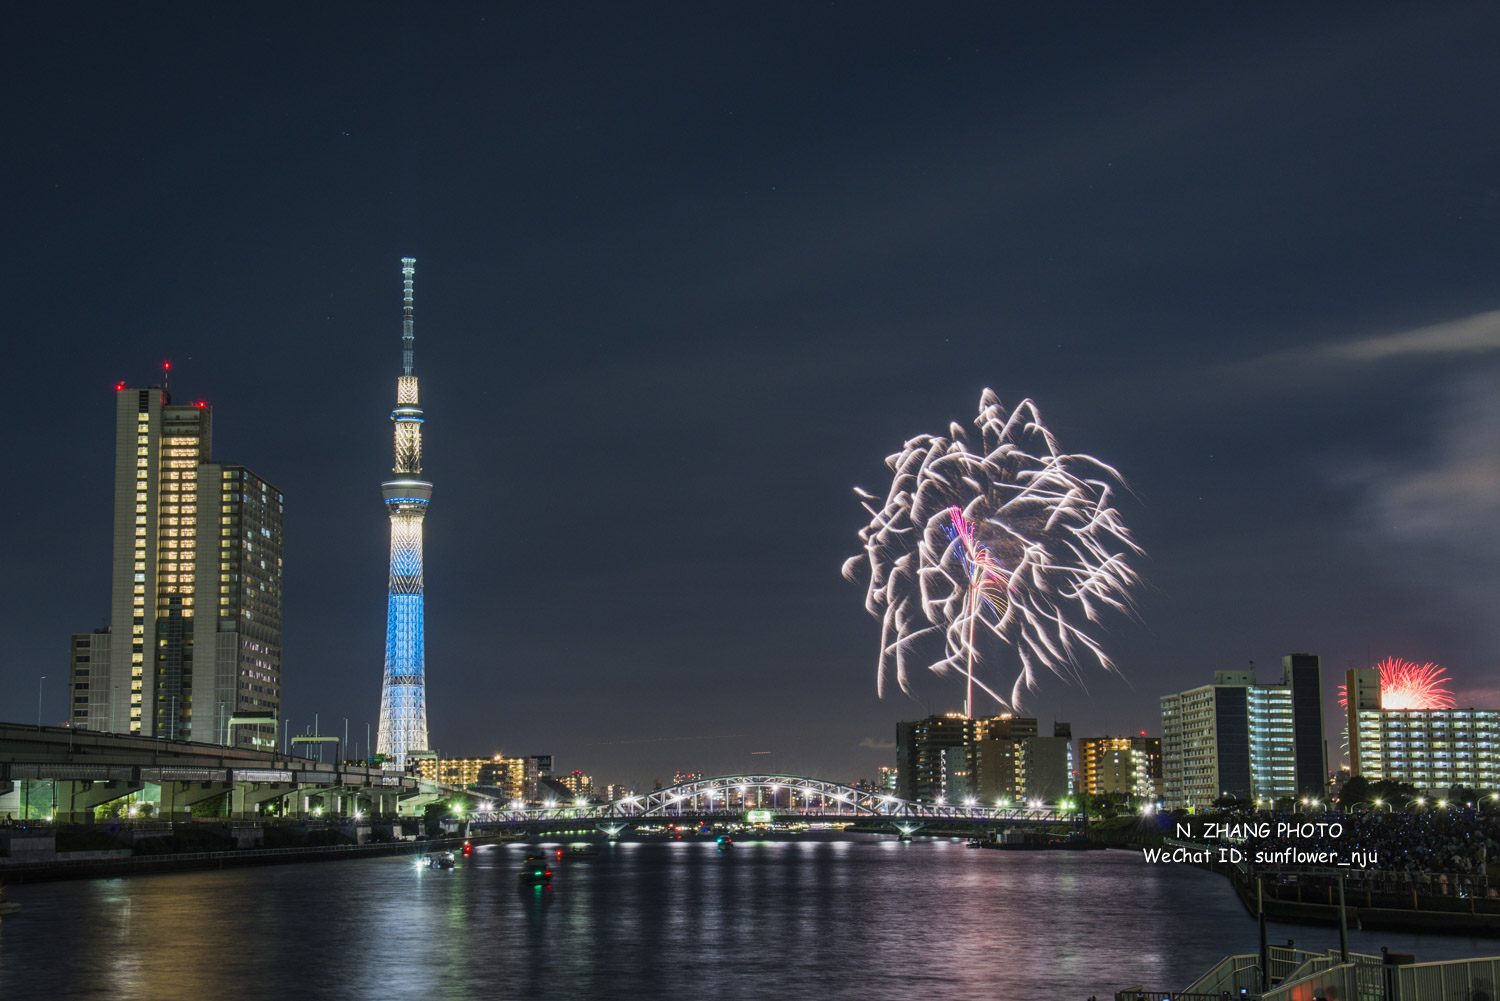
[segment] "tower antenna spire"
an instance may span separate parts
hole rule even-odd
[[[403,375],[409,377],[413,375],[414,319],[414,295],[413,290],[415,263],[415,258],[406,257],[401,259],[403,280]]]

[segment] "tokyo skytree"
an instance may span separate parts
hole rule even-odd
[[[423,522],[433,485],[421,477],[421,428],[423,421],[413,363],[413,278],[416,259],[403,257],[403,370],[397,385],[397,405],[390,416],[394,426],[395,457],[394,476],[381,485],[391,524],[391,543],[385,660],[377,745],[386,767],[404,770],[412,753],[428,749],[425,685],[422,544]]]

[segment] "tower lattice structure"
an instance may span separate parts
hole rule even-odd
[[[385,663],[376,752],[385,755],[385,766],[404,770],[411,753],[428,749],[425,685],[422,545],[423,523],[433,484],[421,478],[421,430],[423,419],[413,364],[414,318],[413,289],[415,258],[403,258],[403,372],[398,380],[397,405],[390,416],[394,426],[395,458],[394,477],[381,485],[391,524],[391,545]]]

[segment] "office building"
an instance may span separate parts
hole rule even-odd
[[[205,403],[174,404],[165,387],[128,388],[122,384],[116,390],[116,441],[112,586],[109,631],[74,634],[71,640],[72,723],[90,729],[266,748],[274,746],[281,694],[282,533],[284,497],[273,485],[242,466],[219,463],[212,459],[212,409]]]

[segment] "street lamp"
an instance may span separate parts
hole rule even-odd
[[[42,698],[43,684],[47,676],[44,674],[39,677],[38,694],[38,704],[37,725],[39,731],[42,725]]]

